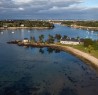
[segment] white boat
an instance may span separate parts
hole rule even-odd
[[[29,29],[28,32],[30,32]]]
[[[3,32],[0,33],[3,34]]]
[[[14,31],[11,33],[14,34]]]
[[[92,34],[94,31],[91,31]]]
[[[88,27],[87,30],[89,30]]]

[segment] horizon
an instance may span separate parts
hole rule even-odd
[[[60,19],[65,20],[98,20],[98,0],[94,1],[90,0],[8,0],[10,1],[4,0],[0,0],[0,17],[1,21],[3,19],[34,19],[51,20],[53,19],[58,20],[62,20]]]

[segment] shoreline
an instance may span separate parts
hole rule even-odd
[[[78,29],[90,30],[93,31],[98,31],[98,27],[90,27],[84,26],[72,25],[61,24],[61,25],[70,27]]]
[[[53,29],[53,27],[11,27],[3,28],[5,27],[0,27],[0,30],[11,30],[24,29],[39,29],[37,30],[44,29]]]
[[[9,43],[12,44],[16,44],[20,46],[34,47],[42,48],[45,47],[49,47],[53,49],[56,49],[61,50],[65,52],[67,52],[71,54],[76,56],[78,58],[84,62],[85,62],[92,67],[98,71],[98,59],[93,56],[89,54],[74,48],[69,46],[65,46],[54,44],[46,44],[40,43],[42,44],[38,44],[34,43],[36,44],[26,43],[19,43],[21,44],[17,43]]]

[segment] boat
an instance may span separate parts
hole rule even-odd
[[[91,31],[92,34],[94,31]]]
[[[29,29],[28,32],[30,32]]]
[[[3,34],[3,32],[0,33]]]
[[[14,34],[14,31],[11,33]]]

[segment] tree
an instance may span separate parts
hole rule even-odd
[[[65,35],[64,34],[63,39],[67,39],[67,37],[69,36]]]
[[[92,45],[89,45],[88,48],[88,52],[91,53],[94,49]]]
[[[54,37],[52,35],[48,35],[48,38],[47,43],[54,43]]]
[[[92,39],[87,38],[89,39],[84,39],[84,46],[87,47],[90,45],[93,45],[93,43]]]
[[[30,41],[33,43],[37,42],[36,41],[35,37],[33,36],[34,37],[30,37]]]
[[[44,37],[43,33],[42,35],[39,36],[39,42],[41,42],[42,44]]]
[[[77,36],[77,40],[80,40],[80,38],[81,37]]]
[[[61,35],[60,34],[56,34],[55,37],[57,40],[59,42],[61,38]]]

